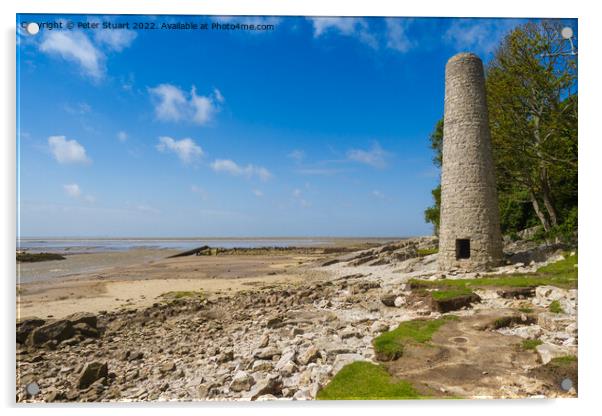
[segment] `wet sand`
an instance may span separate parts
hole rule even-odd
[[[79,254],[65,260],[22,265],[41,274],[64,267],[61,263],[70,261],[72,266],[77,262],[82,265],[89,264],[90,256],[102,256],[106,263],[105,267],[97,266],[94,270],[77,273],[68,273],[56,278],[25,282],[17,285],[17,319],[34,316],[59,318],[77,312],[89,312],[110,311],[122,308],[136,308],[149,306],[156,302],[161,295],[173,291],[201,291],[210,297],[225,293],[232,293],[251,288],[305,282],[321,277],[322,273],[312,268],[328,257],[318,250],[311,255],[304,252],[261,254],[202,256],[193,256],[169,259],[164,257],[174,253],[161,249],[160,258],[154,250],[137,250],[125,253],[107,253]],[[113,265],[114,262],[122,262],[127,265]]]

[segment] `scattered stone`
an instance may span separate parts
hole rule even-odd
[[[59,342],[69,339],[76,333],[71,322],[67,320],[58,320],[38,327],[32,330],[27,342],[27,343],[32,346],[40,345],[52,340]]]
[[[238,371],[233,377],[230,386],[229,385],[230,390],[238,392],[245,391],[249,390],[254,383],[254,379],[250,375],[244,371]]]
[[[313,362],[320,357],[320,351],[313,345],[309,347],[297,357],[297,362],[301,365],[306,365],[312,362]]]
[[[25,319],[17,323],[16,328],[16,336],[17,342],[23,344],[27,339],[31,332],[35,329],[43,325],[46,321],[42,319],[38,318],[32,318],[28,319]]]
[[[107,363],[93,362],[85,365],[79,377],[78,382],[78,389],[83,390],[91,386],[95,382],[103,378],[107,379],[108,373],[108,368]]]

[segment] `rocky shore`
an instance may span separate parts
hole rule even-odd
[[[436,270],[436,239],[427,237],[391,243],[361,251],[328,253],[306,267],[319,270],[326,277],[305,282],[254,287],[228,295],[210,296],[202,292],[168,293],[149,307],[75,314],[61,319],[28,318],[17,322],[17,375],[16,398],[18,402],[105,401],[273,400],[314,400],[345,365],[360,360],[384,365],[392,376],[408,380],[430,397],[575,397],[577,384],[576,363],[558,369],[555,359],[577,356],[577,289],[547,285],[519,287],[481,287],[448,299],[437,299],[432,289],[417,288],[413,279],[436,282],[530,273],[574,254],[560,248],[513,244],[512,263],[483,274],[452,271],[442,274]],[[374,337],[396,328],[402,322],[418,319],[431,320],[451,313],[458,319],[443,326],[431,339],[429,354],[418,348],[407,348],[402,357],[384,361],[374,346]]]

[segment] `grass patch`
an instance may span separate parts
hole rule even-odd
[[[523,313],[530,314],[528,313],[533,313],[534,309],[530,307],[526,306],[522,306],[518,308],[518,312],[519,311]]]
[[[442,325],[451,320],[456,320],[459,318],[454,315],[449,315],[438,319],[432,320],[420,320],[420,319],[403,322],[395,329],[381,334],[373,340],[373,345],[377,356],[380,360],[389,361],[399,358],[403,353],[404,345],[409,342],[425,343],[431,340],[432,336]]]
[[[18,253],[16,256],[16,262],[38,262],[58,260],[65,260],[66,258],[60,254],[52,253]]]
[[[430,292],[433,299],[439,301],[443,301],[455,298],[462,296],[468,296],[473,294],[472,290],[468,288],[464,287],[457,287],[459,288],[454,288],[443,290],[438,290]]]
[[[556,314],[563,313],[564,313],[564,311],[560,304],[561,303],[557,300],[555,300],[551,302],[549,306],[549,311]]]
[[[404,399],[416,399],[423,398],[408,381],[393,379],[382,366],[373,364],[368,362],[357,361],[343,367],[328,384],[317,393],[317,400],[381,400]]]
[[[577,270],[576,265],[578,256],[575,254],[555,263],[542,267],[534,273],[526,274],[516,274],[470,279],[444,279],[432,281],[431,280],[411,279],[409,282],[411,289],[433,289],[438,288],[444,290],[478,288],[505,287],[535,287],[545,285],[550,285],[565,288],[576,288],[578,284]]]
[[[551,364],[560,366],[567,365],[578,362],[577,361],[577,357],[572,355],[568,355],[566,356],[562,356],[554,358],[550,361]]]
[[[427,249],[417,249],[416,252],[418,255],[418,256],[422,257],[438,253],[438,248],[431,248]]]
[[[543,343],[541,340],[535,339],[526,339],[522,341],[521,345],[524,350],[535,350],[537,346],[541,345]]]

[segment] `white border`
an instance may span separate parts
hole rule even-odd
[[[5,1],[0,3],[2,21],[0,67],[3,96],[0,100],[3,131],[0,167],[3,223],[0,244],[3,290],[2,349],[0,397],[8,412],[56,414],[106,414],[107,410],[116,415],[141,411],[150,415],[179,414],[283,414],[332,413],[340,410],[349,415],[363,415],[372,410],[385,413],[425,413],[506,415],[510,413],[578,414],[599,407],[600,387],[600,350],[602,346],[600,318],[602,314],[601,290],[602,272],[598,262],[601,232],[599,222],[601,208],[599,164],[602,153],[600,145],[600,98],[602,94],[599,78],[601,65],[602,15],[596,10],[594,1],[585,2],[505,0],[497,2],[458,0],[437,1],[429,0],[394,2],[390,0],[302,0],[228,0],[125,0],[113,1],[31,0]],[[579,119],[580,213],[580,289],[579,322],[580,346],[579,399],[569,400],[460,401],[376,403],[372,402],[228,404],[157,405],[143,406],[111,405],[110,410],[102,406],[51,406],[39,407],[14,405],[14,302],[15,190],[15,16],[17,12],[25,13],[182,14],[254,15],[413,16],[525,17],[579,17],[579,57],[580,115]]]

